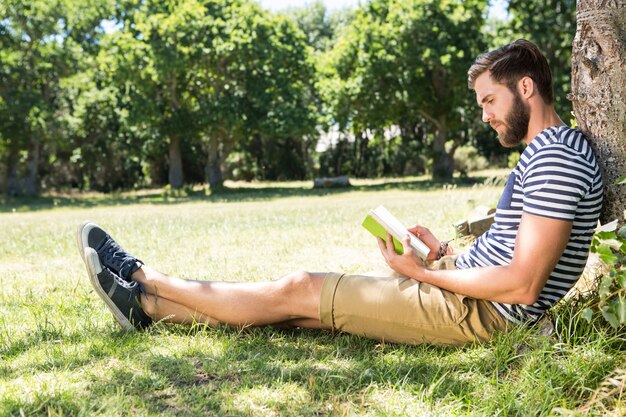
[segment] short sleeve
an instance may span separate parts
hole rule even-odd
[[[580,154],[562,145],[554,144],[545,147],[533,155],[523,175],[522,181],[523,195],[523,211],[535,215],[569,221],[574,220],[579,202],[588,193],[591,186],[591,179],[587,168],[588,164]]]

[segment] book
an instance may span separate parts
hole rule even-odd
[[[374,209],[369,211],[361,225],[373,235],[381,238],[386,241],[386,235],[388,231],[393,238],[393,242],[395,250],[399,255],[404,252],[402,243],[401,242],[407,234],[410,236],[410,245],[418,256],[422,259],[426,258],[430,250],[421,240],[407,230],[397,218],[382,205]]]

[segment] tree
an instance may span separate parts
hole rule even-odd
[[[307,43],[316,50],[328,50],[331,46],[334,35],[334,30],[333,23],[330,19],[329,14],[324,4],[321,0],[317,0],[305,6],[294,8],[287,8],[286,15],[307,35]]]
[[[23,194],[34,195],[40,191],[40,168],[56,158],[55,151],[68,145],[66,110],[61,103],[66,81],[90,64],[88,53],[97,50],[100,31],[99,22],[112,8],[111,3],[105,0],[85,1],[48,0],[7,0],[0,3],[0,80],[0,133],[4,150],[2,157],[5,166],[4,181],[7,193],[11,195]]]
[[[355,137],[370,141],[370,132],[374,132],[379,138],[392,126],[398,127],[404,142],[423,141],[433,160],[433,178],[439,180],[451,179],[453,171],[453,156],[456,146],[467,139],[463,123],[477,116],[467,111],[472,99],[467,87],[466,73],[474,57],[486,48],[480,32],[483,25],[486,2],[481,0],[465,1],[419,0],[406,1],[388,0],[374,0],[359,11],[350,28],[343,33],[331,55],[333,61],[327,70],[326,90],[331,97],[331,105],[335,120],[342,130],[350,126]],[[452,139],[455,145],[446,150],[446,142]]]
[[[108,53],[102,59],[112,71],[121,89],[126,91],[131,107],[132,119],[136,125],[155,129],[167,143],[170,186],[177,189],[184,184],[182,148],[190,144],[197,144],[206,157],[205,171],[210,188],[220,188],[222,184],[222,163],[235,146],[248,135],[291,136],[311,130],[308,99],[310,83],[314,78],[303,34],[287,19],[265,12],[255,3],[242,0],[149,0],[130,4],[129,9],[120,14],[124,22],[121,30],[108,38]]]
[[[196,1],[169,1],[125,2],[119,12],[121,29],[110,34],[105,40],[105,46],[99,58],[102,67],[109,71],[108,77],[125,95],[123,101],[128,104],[130,123],[140,130],[154,130],[157,138],[163,140],[167,149],[168,181],[173,188],[180,188],[184,185],[182,142],[198,138],[203,128],[198,99],[205,90],[203,67],[212,55],[203,52],[213,50],[211,43],[213,37],[206,19],[211,19],[205,7]]]
[[[350,8],[346,8],[329,11],[322,0],[317,0],[300,7],[291,7],[286,9],[284,13],[289,19],[293,21],[306,36],[306,40],[309,46],[313,47],[316,51],[325,52],[331,49],[338,34],[347,27],[354,17],[354,11]]]
[[[87,189],[107,192],[146,184],[142,170],[142,144],[149,140],[150,130],[131,130],[128,121],[128,104],[122,101],[123,95],[110,80],[106,78],[107,72],[93,68],[87,71],[83,71],[63,81],[64,87],[59,98],[65,128],[63,134],[64,140],[54,148],[54,157],[42,172],[44,185],[59,188],[72,186],[83,190]]]
[[[501,31],[500,36],[506,38],[506,43],[521,37],[526,38],[537,44],[544,53],[552,69],[554,94],[555,98],[555,110],[567,121],[572,110],[571,103],[565,98],[570,89],[571,59],[571,47],[576,30],[575,25],[576,0],[546,0],[541,2],[525,0],[509,0],[508,8],[512,17],[505,30]]]
[[[231,109],[218,102],[208,107],[212,114],[207,114],[214,122],[205,136],[209,146],[209,160],[207,164],[208,181],[212,188],[222,186],[221,164],[236,144],[254,142],[262,144],[262,149],[257,147],[258,153],[252,157],[259,162],[258,171],[261,177],[270,179],[277,178],[279,171],[289,170],[289,165],[306,164],[306,153],[316,129],[318,110],[318,96],[315,85],[315,68],[311,59],[311,49],[307,47],[304,34],[287,18],[266,13],[261,14],[259,9],[249,7],[250,12],[241,17],[247,22],[244,26],[247,33],[237,46],[238,56],[226,79],[237,94]],[[299,167],[288,175],[302,179],[303,173]],[[250,150],[255,147],[241,147]],[[275,157],[271,162],[267,157]],[[215,115],[221,116],[215,120]]]
[[[574,111],[578,125],[590,141],[595,151],[602,169],[605,188],[605,200],[601,219],[603,223],[616,219],[624,220],[624,211],[626,207],[626,185],[616,185],[618,178],[626,174],[626,69],[623,64],[626,60],[626,2],[622,0],[579,0],[577,4],[577,32],[573,43],[572,78],[572,99]]]

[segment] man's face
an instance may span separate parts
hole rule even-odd
[[[490,123],[491,127],[497,132],[500,143],[505,147],[514,147],[521,143],[527,137],[530,115],[529,106],[522,99],[518,91],[512,91],[506,86],[493,81],[488,71],[478,76],[474,84],[478,104],[483,110],[482,121]]]

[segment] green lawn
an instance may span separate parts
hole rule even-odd
[[[171,196],[158,191],[110,196],[53,196],[32,200],[3,201],[0,210],[0,415],[204,415],[229,416],[412,415],[569,415],[590,401],[603,380],[624,363],[623,340],[606,336],[572,320],[571,308],[563,307],[557,315],[557,334],[549,338],[538,336],[533,329],[519,329],[483,345],[455,348],[391,345],[347,335],[304,330],[250,329],[188,327],[159,324],[145,332],[122,333],[90,286],[74,240],[77,226],[87,218],[107,228],[120,243],[148,264],[160,270],[189,279],[254,280],[274,279],[294,270],[364,272],[385,267],[374,240],[359,224],[368,209],[383,203],[405,223],[423,222],[441,239],[453,237],[452,222],[464,218],[475,205],[495,205],[501,186],[481,185],[438,186],[420,178],[392,181],[358,181],[351,190],[310,191],[308,183],[266,184],[233,188],[218,196],[206,196],[202,190]],[[623,395],[593,405],[590,415],[626,413]]]

